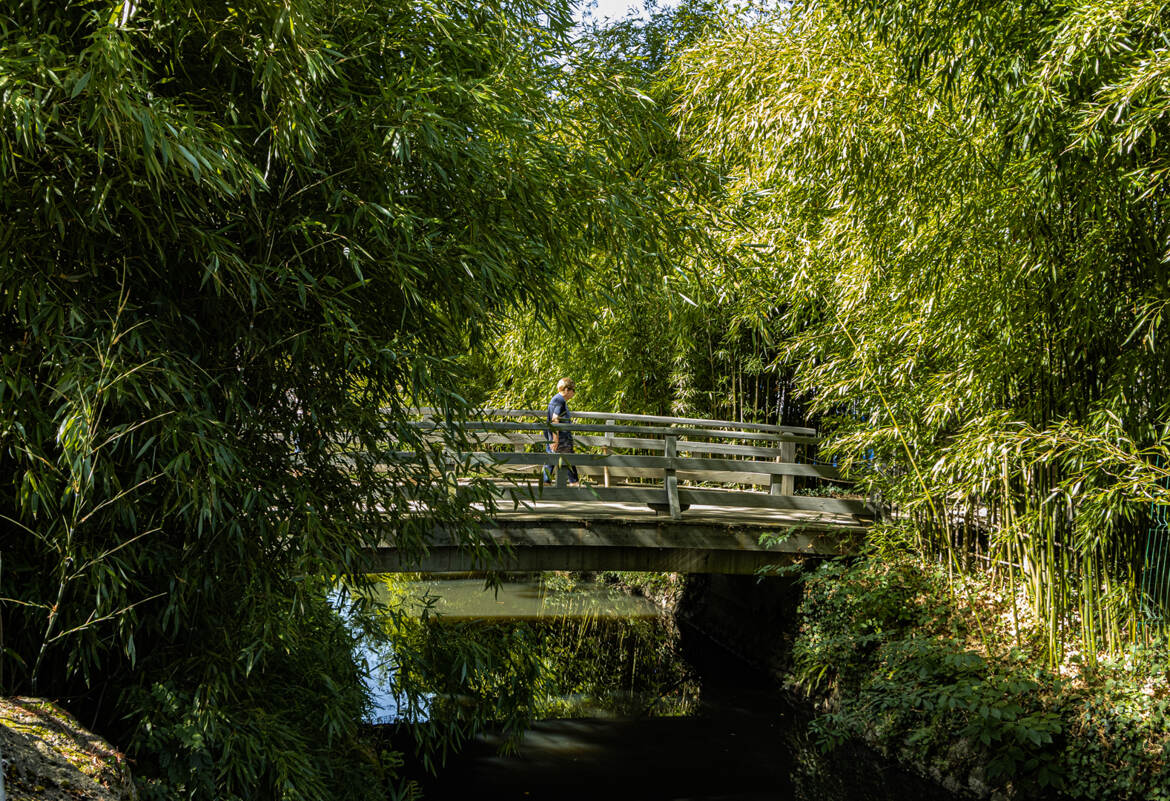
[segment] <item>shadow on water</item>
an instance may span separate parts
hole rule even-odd
[[[796,799],[800,801],[948,799],[946,792],[889,764],[863,747],[844,745],[825,756],[807,738],[807,722],[776,690],[775,680],[694,630],[682,628],[643,599],[627,597],[604,585],[577,585],[558,592],[533,581],[504,590],[502,598],[482,591],[482,580],[458,584],[445,582],[415,589],[444,593],[442,626],[461,625],[492,639],[524,631],[512,641],[537,650],[548,697],[535,705],[535,720],[515,739],[491,729],[471,739],[434,776],[416,764],[407,764],[407,774],[420,784],[425,799],[597,799]],[[407,726],[382,727],[394,744],[408,754],[413,750]],[[439,703],[431,709],[437,721],[453,708]]]

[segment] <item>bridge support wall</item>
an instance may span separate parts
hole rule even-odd
[[[743,575],[687,575],[683,593],[674,612],[683,634],[688,653],[709,653],[711,649],[694,643],[696,637],[718,645],[716,653],[729,652],[751,667],[775,675],[782,673],[790,664],[793,643],[799,627],[798,611],[801,598],[801,586],[795,578],[771,576],[762,578]]]

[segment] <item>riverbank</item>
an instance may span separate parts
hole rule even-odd
[[[1060,664],[1047,666],[1041,652],[1039,627],[1029,625],[1016,600],[979,577],[950,584],[944,570],[909,556],[887,556],[823,564],[805,577],[790,670],[780,677],[788,691],[817,712],[812,729],[824,749],[856,739],[949,789],[972,798],[1023,799],[1060,797],[1114,801],[1170,799],[1170,687],[1165,644],[1133,645],[1120,656],[1066,654]]]
[[[1106,801],[1170,799],[1170,670],[1165,644],[1133,645],[1119,656],[1066,653],[1060,664],[1046,665],[1040,627],[1031,623],[1022,598],[1010,598],[985,577],[967,577],[955,585],[944,569],[908,555],[885,555],[816,565],[801,577],[795,597],[789,577],[735,583],[732,579],[617,576],[611,578],[651,598],[731,652],[769,672],[797,707],[808,715],[811,736],[826,753],[864,746],[955,794],[974,799],[1069,798]]]

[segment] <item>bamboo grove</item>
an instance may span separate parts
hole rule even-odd
[[[955,571],[985,570],[1029,607],[1020,609],[1052,663],[1077,652],[1087,661],[1165,632],[1170,598],[1170,541],[1165,520],[1170,412],[1170,367],[1163,320],[1170,298],[1167,123],[1170,7],[1161,2],[983,2],[812,0],[719,10],[694,2],[652,14],[644,27],[613,26],[599,39],[612,65],[655,99],[657,174],[675,193],[684,223],[705,233],[681,250],[659,250],[617,268],[601,257],[566,295],[570,324],[517,321],[500,337],[485,394],[494,403],[539,403],[542,377],[568,370],[583,381],[583,404],[812,423],[831,436],[821,456],[837,460],[896,509],[911,545]]]
[[[0,10],[0,692],[65,698],[80,719],[128,751],[147,798],[384,798],[394,765],[359,740],[366,693],[353,639],[371,610],[356,592],[343,621],[336,581],[363,586],[362,549],[392,527],[401,544],[418,546],[437,519],[477,546],[471,496],[452,493],[453,478],[417,465],[379,471],[386,449],[417,440],[407,410],[423,404],[448,410],[453,439],[466,412],[467,353],[491,336],[511,307],[547,309],[553,276],[574,271],[590,252],[640,249],[664,227],[638,188],[608,155],[623,145],[615,122],[638,113],[644,98],[611,81],[571,46],[569,3],[355,0],[148,0],[15,1]],[[434,521],[407,514],[407,499],[426,502]]]
[[[743,322],[769,328],[780,347],[777,364],[790,368],[833,433],[830,449],[910,520],[917,546],[946,560],[955,570],[986,569],[1027,596],[1053,663],[1072,647],[1089,660],[1166,629],[1169,542],[1159,508],[1165,503],[1170,375],[1162,316],[1170,299],[1167,204],[1167,5],[1155,2],[830,2],[807,2],[739,22],[683,54],[671,77],[678,89],[677,121],[683,136],[728,176],[724,242],[742,257],[754,292],[772,300],[771,313]]]

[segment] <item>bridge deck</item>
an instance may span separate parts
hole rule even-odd
[[[780,565],[807,556],[837,556],[855,551],[866,526],[847,516],[741,507],[692,506],[681,519],[654,512],[642,504],[558,501],[540,501],[523,508],[498,511],[485,531],[491,541],[505,548],[505,556],[495,564],[478,563],[443,530],[437,530],[428,553],[421,561],[403,562],[389,542],[375,555],[378,571],[458,572],[487,569],[511,571],[569,570],[586,571],[613,570],[722,573],[754,573],[766,565]]]
[[[761,508],[742,506],[694,504],[689,507],[682,518],[675,522],[713,524],[733,528],[744,527],[757,530],[804,528],[863,529],[865,525],[852,515],[811,512],[800,509]],[[517,521],[535,519],[566,521],[591,521],[598,522],[613,520],[662,523],[671,519],[669,513],[656,512],[644,503],[609,501],[537,500],[515,508],[503,501],[494,516],[497,521]]]

